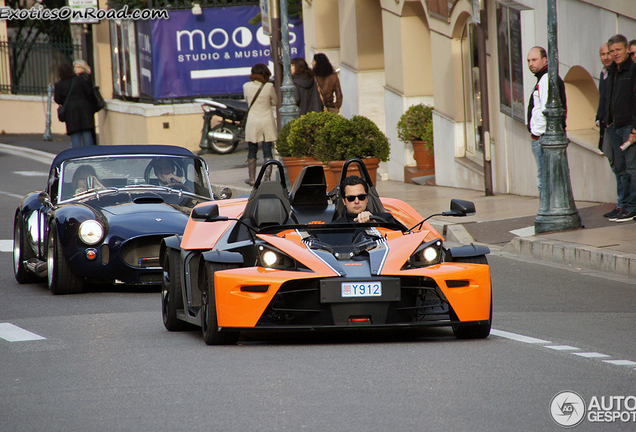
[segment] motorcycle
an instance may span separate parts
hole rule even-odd
[[[195,99],[195,102],[201,103],[201,106],[204,112],[204,122],[200,146],[201,149],[200,154],[204,154],[211,151],[220,154],[228,154],[233,152],[241,141],[245,140],[245,128],[242,122],[248,110],[248,105],[246,101],[227,99],[220,99],[216,100],[206,99]],[[213,116],[221,117],[221,123],[211,128]]]

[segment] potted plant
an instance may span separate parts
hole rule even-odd
[[[414,151],[414,157],[416,161],[418,170],[434,170],[434,148],[432,118],[433,107],[427,106],[420,103],[409,107],[402,115],[397,125],[398,138],[405,143],[412,142]]]
[[[316,136],[319,130],[328,122],[339,115],[327,112],[311,112],[296,119],[286,125],[282,128],[277,141],[276,148],[283,160],[291,184],[294,183],[298,175],[304,166],[316,164],[322,164],[314,156],[314,150],[316,143]],[[325,174],[328,185],[334,182],[330,180],[331,175],[327,168]]]
[[[328,163],[336,181],[339,180],[343,162],[350,158],[357,157],[362,158],[373,180],[375,177],[380,161],[388,161],[390,148],[387,138],[371,120],[363,116],[354,116],[351,120],[338,116],[326,124],[318,133],[316,138],[315,153],[317,158],[322,161]],[[357,171],[356,165],[352,165],[352,169]]]

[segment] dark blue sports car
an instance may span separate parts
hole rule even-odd
[[[136,285],[161,283],[162,269],[159,260],[160,242],[165,237],[183,232],[192,208],[202,202],[214,199],[209,182],[207,165],[203,159],[181,147],[158,145],[126,145],[122,146],[95,146],[69,149],[60,153],[53,161],[45,191],[28,193],[15,212],[13,258],[15,279],[20,283],[34,282],[45,277],[52,294],[64,294],[81,292],[85,281]]]

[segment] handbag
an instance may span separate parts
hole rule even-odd
[[[99,87],[100,86],[93,86],[93,93],[95,101],[95,112],[99,112],[101,110],[106,107],[106,103],[100,92]]]
[[[246,124],[248,116],[249,113],[254,103],[260,94],[265,84],[266,83],[262,83],[251,102],[246,113],[244,117],[241,121],[240,123],[240,127],[244,128]]]
[[[64,104],[58,107],[57,111],[58,115],[58,120],[61,122],[65,122],[65,107],[68,101],[74,85],[75,83],[76,77],[73,77],[72,80],[71,87],[70,85],[69,91],[65,100]]]

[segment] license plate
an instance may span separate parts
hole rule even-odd
[[[369,282],[354,282],[356,283],[347,282],[341,283],[341,294],[343,298],[366,297],[378,297],[382,296],[382,282],[378,281],[373,281]]]

